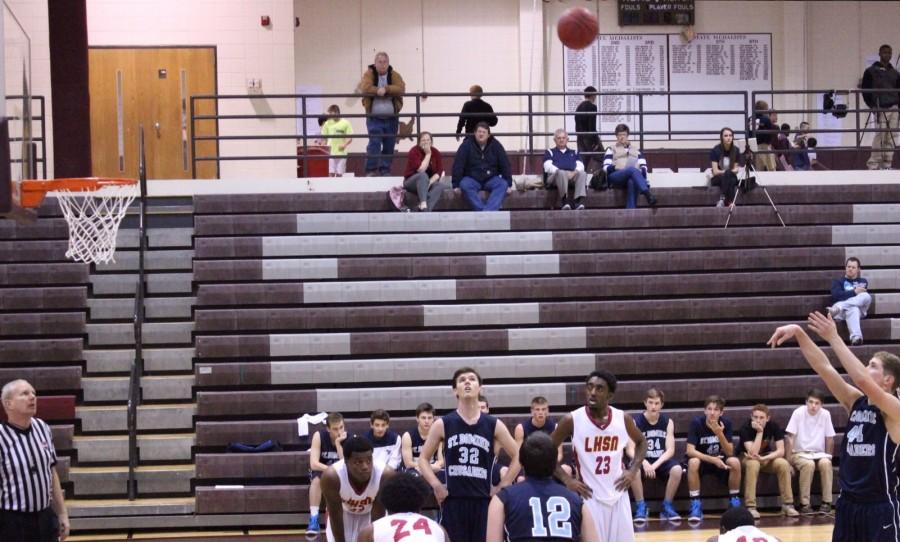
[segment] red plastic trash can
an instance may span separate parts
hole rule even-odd
[[[298,178],[307,177],[329,177],[328,168],[329,148],[325,146],[315,146],[307,147],[305,154],[303,146],[298,146],[297,149],[298,158],[297,173]],[[306,163],[308,167],[308,172],[304,172],[304,160],[302,156],[307,153]]]

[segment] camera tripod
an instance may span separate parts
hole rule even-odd
[[[874,126],[877,128],[880,124],[879,120],[883,119],[888,128],[887,129],[887,133],[889,137],[891,147],[896,147],[896,143],[894,137],[893,129],[890,124],[886,111],[876,111],[874,112],[870,110],[867,114],[866,120],[863,126],[867,128],[874,117]],[[860,131],[857,137],[857,146],[860,146],[865,135],[865,131]],[[878,96],[876,96],[876,109],[881,109],[880,100]]]
[[[739,197],[742,192],[748,192],[757,187],[761,189],[766,196],[774,213],[783,227],[787,227],[773,199],[764,185],[756,184],[755,177],[751,176],[751,172],[755,172],[753,165],[753,152],[748,150],[745,155],[746,165],[744,172],[740,180],[727,216],[724,229],[727,229],[731,218],[737,207]]]

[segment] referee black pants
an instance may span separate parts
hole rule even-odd
[[[31,513],[0,510],[0,541],[5,542],[57,542],[59,535],[59,525],[57,516],[50,507],[42,511]]]

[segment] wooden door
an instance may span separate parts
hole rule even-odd
[[[215,49],[211,47],[161,48],[90,48],[89,56],[92,156],[93,174],[97,176],[137,178],[138,172],[138,127],[143,125],[148,179],[183,179],[192,177],[190,95],[216,94]],[[217,178],[217,167],[214,161],[197,162],[197,178]],[[204,120],[195,124],[197,136],[217,135],[216,120]],[[216,155],[216,141],[197,141],[196,148],[197,156],[211,156]],[[211,100],[196,101],[196,114],[215,115],[215,102]]]

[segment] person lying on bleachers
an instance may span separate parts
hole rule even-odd
[[[860,319],[865,318],[872,300],[868,290],[868,283],[866,279],[860,276],[861,270],[861,261],[855,257],[851,257],[846,260],[845,267],[845,275],[841,278],[832,280],[831,291],[831,299],[832,305],[826,309],[835,321],[846,321],[850,337],[850,345],[859,346],[863,344],[863,337],[860,324]]]

